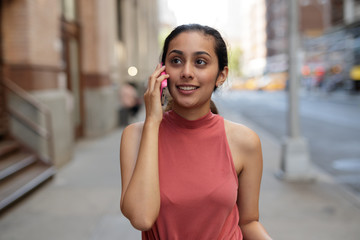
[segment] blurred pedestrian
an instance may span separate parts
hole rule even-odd
[[[141,102],[137,92],[136,86],[135,84],[130,82],[127,82],[119,88],[119,96],[121,107],[120,105],[118,120],[119,118],[119,126],[127,126],[129,123],[130,118],[136,116],[141,106]]]
[[[162,56],[163,67],[160,63],[149,78],[147,90],[144,95],[146,110],[145,122],[128,125],[123,132],[120,149],[120,158],[122,182],[122,189],[120,205],[123,213],[137,229],[141,230],[143,239],[257,239],[271,239],[259,221],[259,196],[262,171],[262,154],[260,140],[256,133],[242,125],[231,122],[211,111],[211,93],[225,82],[228,75],[228,66],[227,47],[219,32],[212,28],[196,24],[177,26],[165,40]],[[163,112],[160,99],[160,83],[168,77],[168,87],[172,100],[167,111]],[[161,74],[165,69],[167,74]]]

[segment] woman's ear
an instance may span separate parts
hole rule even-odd
[[[217,78],[216,83],[216,87],[218,87],[222,85],[226,80],[228,75],[228,68],[226,65],[222,71],[221,70]]]

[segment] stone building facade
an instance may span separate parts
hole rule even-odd
[[[117,87],[124,81],[134,81],[143,82],[151,72],[158,60],[157,31],[157,14],[156,1],[122,0],[108,0],[104,1],[96,0],[71,0],[53,1],[7,0],[2,2],[2,33],[1,38],[2,46],[3,76],[12,81],[48,106],[51,111],[55,138],[63,148],[57,149],[59,153],[69,149],[73,146],[73,141],[78,137],[92,137],[101,135],[116,127],[117,119]],[[127,71],[128,66],[136,66],[139,71],[139,76],[135,77],[128,76]],[[60,158],[70,158],[63,156],[59,157],[59,162],[68,161]]]
[[[51,164],[57,169],[71,160],[74,144],[78,138],[97,137],[117,128],[118,109],[119,105],[118,91],[124,81],[132,81],[142,86],[154,68],[159,59],[158,37],[157,0],[59,0],[55,1],[33,0],[2,0],[0,4],[0,33],[0,71],[1,85],[0,90],[0,141],[10,138],[35,151],[38,156],[43,154],[45,148],[52,149]],[[38,135],[51,136],[52,141],[42,141],[33,136],[31,132],[38,132]],[[128,76],[127,69],[131,66],[135,66],[140,73],[136,76]],[[19,95],[9,96],[11,86],[19,90]],[[49,117],[44,118],[42,108],[47,109]],[[50,128],[45,132],[48,120]],[[34,109],[34,105],[39,106],[39,111]],[[44,155],[50,155],[49,151]]]

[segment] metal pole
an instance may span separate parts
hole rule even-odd
[[[299,63],[298,59],[299,47],[299,30],[298,25],[299,21],[298,6],[297,0],[288,0],[289,28],[288,32],[289,34],[289,53],[289,72],[288,106],[288,132],[282,146],[282,151],[280,171],[276,174],[281,180],[296,181],[306,181],[314,179],[313,174],[310,173],[310,161],[307,142],[300,134],[299,105],[298,92],[299,78],[298,80],[299,72]]]
[[[290,138],[296,138],[300,136],[300,127],[298,111],[299,111],[298,105],[298,59],[299,41],[299,37],[298,24],[299,20],[297,2],[296,0],[290,0],[289,3],[289,49],[289,82],[288,97],[289,101],[288,112],[288,134]]]

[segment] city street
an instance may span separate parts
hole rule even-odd
[[[83,1],[76,0],[44,1],[8,0],[0,3],[0,240],[141,240],[141,234],[120,211],[121,177],[119,146],[124,128],[129,124],[145,120],[145,110],[157,90],[152,84],[166,77],[175,102],[173,109],[197,115],[208,102],[201,102],[213,88],[211,81],[216,80],[216,89],[221,85],[212,98],[223,118],[248,127],[256,132],[260,139],[263,159],[261,184],[259,201],[259,220],[274,240],[360,240],[360,0],[329,1],[225,0],[177,1],[173,0]],[[289,139],[290,132],[298,136],[296,126],[290,124],[287,92],[296,93],[298,76],[301,76],[299,95],[299,120],[300,137]],[[246,166],[255,164],[250,157],[242,163],[239,186],[252,187],[242,178],[254,177]],[[194,193],[194,186],[174,190],[180,195]],[[183,229],[203,228],[203,220],[199,219]],[[180,148],[189,153],[199,151],[197,144]],[[247,154],[254,152],[244,143],[239,149]],[[238,198],[241,214],[246,202],[242,203],[242,195]],[[197,180],[204,177],[202,168],[198,175],[191,175]],[[235,132],[236,140],[240,134],[245,142],[248,137]],[[303,155],[301,150],[308,148],[309,154]],[[240,214],[240,223],[247,217]],[[192,163],[188,167],[195,169]]]
[[[101,137],[81,140],[76,144],[74,156],[71,162],[57,172],[54,178],[11,207],[0,216],[0,240],[6,240],[113,240],[135,240],[140,239],[140,232],[135,230],[121,213],[119,208],[120,190],[119,153],[119,143],[122,129],[117,129]],[[332,240],[338,239],[359,240],[360,204],[353,199],[327,174],[316,171],[317,181],[309,183],[296,183],[281,181],[274,176],[279,167],[280,153],[280,143],[275,136],[250,119],[244,117],[239,112],[231,109],[236,104],[229,104],[236,98],[245,100],[244,96],[256,98],[256,93],[243,94],[239,92],[225,94],[223,99],[215,98],[221,113],[226,119],[247,125],[259,134],[263,146],[264,166],[260,197],[260,220],[275,240],[317,240],[321,239]],[[248,111],[247,114],[255,114],[256,110]],[[143,119],[143,110],[138,120]],[[265,121],[274,121],[268,117]]]
[[[318,93],[300,93],[300,100],[301,132],[308,142],[312,161],[321,169],[332,175],[336,180],[358,196],[360,199],[360,95],[350,95],[347,93],[333,93],[333,95],[326,95]],[[280,141],[287,135],[287,93],[282,91],[274,92],[252,91],[228,91],[226,92],[221,92],[214,98],[220,109],[226,111],[230,109],[243,115],[247,118],[268,131]]]

